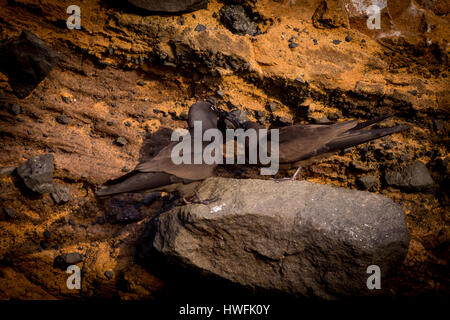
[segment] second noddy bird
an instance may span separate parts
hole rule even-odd
[[[298,124],[279,128],[279,164],[295,165],[299,168],[292,179],[294,179],[299,172],[302,166],[310,164],[319,157],[323,157],[340,150],[345,149],[398,132],[408,129],[409,125],[399,125],[391,127],[374,129],[373,126],[392,116],[388,115],[375,118],[365,122],[359,122],[355,120],[346,121],[328,124]],[[247,121],[238,125],[244,129],[266,129],[263,125],[251,121]],[[255,148],[256,145],[250,146],[246,144],[246,152],[251,147]],[[233,118],[233,114],[228,114],[228,118]],[[270,143],[268,143],[268,152],[270,152]],[[239,121],[234,119],[233,124]]]
[[[153,158],[145,162],[141,163],[131,172],[123,176],[111,181],[99,188],[95,194],[100,197],[109,196],[122,193],[137,192],[146,190],[172,192],[178,192],[184,199],[194,196],[199,183],[203,180],[215,174],[215,164],[186,164],[182,163],[178,165],[174,164],[171,158],[171,153],[173,148],[179,141],[174,141],[165,147]],[[218,114],[213,106],[207,102],[197,102],[191,106],[188,115],[188,121],[189,131],[193,137],[194,121],[202,121],[202,133],[208,129],[217,128],[217,118]],[[191,159],[193,159],[194,148],[191,148],[192,152]],[[209,200],[203,201],[199,199],[201,203]]]

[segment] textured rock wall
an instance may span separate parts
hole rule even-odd
[[[448,281],[444,272],[448,267],[448,173],[448,9],[443,2],[419,1],[411,2],[421,13],[417,21],[410,19],[402,1],[388,9],[390,15],[382,17],[389,27],[382,30],[384,34],[367,32],[345,9],[345,1],[327,1],[326,10],[321,1],[277,1],[265,0],[244,2],[244,13],[239,9],[237,28],[251,27],[251,36],[236,34],[222,24],[221,11],[223,3],[211,0],[206,9],[174,16],[140,14],[139,10],[111,1],[80,1],[82,30],[67,30],[66,25],[68,2],[17,0],[0,3],[0,40],[18,36],[25,29],[31,31],[57,53],[61,60],[27,98],[20,99],[14,93],[6,74],[0,73],[0,162],[2,166],[0,204],[4,209],[0,220],[0,298],[48,298],[118,296],[124,299],[148,298],[157,295],[165,286],[164,282],[135,262],[135,242],[145,225],[164,204],[164,199],[144,202],[146,195],[127,195],[101,202],[94,198],[93,191],[100,183],[131,170],[141,159],[151,156],[168,141],[168,129],[183,127],[189,105],[199,99],[214,99],[222,108],[242,110],[252,120],[275,125],[369,118],[386,113],[395,114],[390,123],[407,123],[413,127],[408,131],[360,146],[318,162],[305,169],[301,177],[309,181],[355,189],[363,187],[386,196],[401,204],[407,215],[407,225],[411,243],[406,260],[392,292],[401,295],[417,295],[423,293],[448,294]],[[50,194],[32,195],[11,170],[32,157],[52,152],[55,166],[52,182],[68,187],[74,200],[57,205]],[[83,286],[80,292],[66,289],[67,274],[52,266],[55,258],[66,253],[82,254]],[[226,177],[256,178],[258,172],[250,168],[222,168],[219,175]],[[109,223],[136,215],[138,210],[143,220],[123,225]],[[292,174],[295,169],[287,169],[279,172],[280,177]],[[419,26],[410,32],[405,32],[410,21]]]

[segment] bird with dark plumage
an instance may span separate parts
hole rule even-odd
[[[171,158],[172,149],[179,141],[173,141],[159,152],[156,156],[149,160],[139,164],[133,171],[123,176],[108,182],[97,190],[96,195],[100,197],[109,196],[122,193],[137,192],[146,190],[172,192],[178,192],[182,197],[186,198],[191,197],[196,194],[196,189],[199,183],[208,177],[215,175],[215,170],[216,164],[207,164],[203,163],[199,164],[174,164]],[[188,120],[189,132],[193,135],[194,125],[194,121],[202,121],[202,132],[212,128],[217,128],[217,120],[218,114],[213,105],[207,102],[197,102],[191,106],[188,115]],[[192,154],[195,148],[191,148]]]
[[[390,117],[390,115],[380,117],[364,122],[359,122],[355,120],[346,121],[328,124],[298,124],[279,128],[279,163],[285,166],[295,166],[300,168],[310,164],[315,161],[319,157],[324,157],[330,155],[335,152],[342,150],[373,140],[408,129],[409,125],[401,125],[385,128],[372,128],[373,126]],[[263,125],[251,121],[247,121],[237,125],[243,129],[266,129]],[[245,146],[247,156],[251,152],[251,148],[258,148],[258,144],[250,145],[247,142]],[[268,144],[268,152],[270,152],[270,144]],[[293,178],[299,173],[298,169]],[[234,117],[230,113],[227,117]],[[235,118],[233,124],[237,122]],[[270,132],[268,138],[270,141]]]

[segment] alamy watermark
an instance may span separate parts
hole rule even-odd
[[[70,274],[66,282],[66,285],[69,290],[73,290],[75,289],[80,290],[81,288],[81,272],[80,268],[76,265],[71,265],[67,267],[66,273]]]
[[[366,273],[371,274],[368,278],[366,284],[368,289],[371,290],[377,289],[381,289],[381,271],[379,266],[377,265],[370,265],[367,269]]]
[[[375,5],[370,5],[366,10],[368,17],[366,24],[368,28],[369,29],[374,30],[372,29],[377,29],[377,30],[381,29],[381,10],[379,6]]]
[[[71,14],[70,15],[67,20],[66,23],[67,28],[71,30],[74,29],[81,29],[81,10],[79,6],[77,5],[71,5],[66,9],[67,14]]]

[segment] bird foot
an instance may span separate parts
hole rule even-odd
[[[271,179],[274,181],[278,183],[280,182],[287,181],[295,181],[302,168],[300,165],[292,177],[288,177],[277,179]]]

